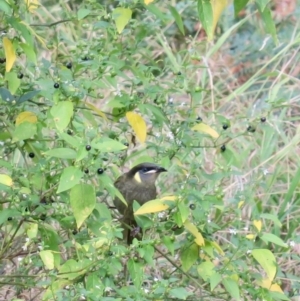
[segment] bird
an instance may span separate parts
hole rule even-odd
[[[134,218],[133,209],[133,204],[134,200],[138,202],[141,205],[151,200],[155,199],[157,195],[157,191],[155,183],[158,177],[162,172],[166,172],[166,169],[156,164],[152,163],[145,162],[137,165],[127,172],[123,174],[115,181],[114,185],[119,191],[123,196],[127,203],[127,207],[117,196],[113,201],[115,206],[119,212],[122,216],[121,220],[120,220],[123,226],[123,239],[126,240],[129,246],[132,242],[134,237],[128,227],[129,226],[135,229],[137,226],[136,222]]]

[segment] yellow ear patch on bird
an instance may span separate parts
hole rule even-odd
[[[136,172],[134,176],[134,178],[138,183],[142,183],[142,182],[139,172]]]

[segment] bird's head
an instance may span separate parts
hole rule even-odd
[[[137,183],[145,185],[154,185],[157,178],[161,172],[165,172],[167,171],[165,168],[161,167],[156,164],[152,163],[142,163],[134,167],[128,172],[128,176],[132,177]]]

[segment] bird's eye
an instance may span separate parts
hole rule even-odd
[[[145,167],[142,169],[143,174],[144,173],[145,173],[149,171],[149,168]]]

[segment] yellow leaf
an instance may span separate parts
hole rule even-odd
[[[259,233],[260,232],[262,227],[262,221],[260,220],[255,220],[254,219],[253,224],[257,229]]]
[[[33,10],[36,10],[40,4],[38,0],[25,0],[25,1],[27,8],[31,13],[35,11]]]
[[[238,209],[239,209],[244,205],[245,201],[240,201],[238,204]]]
[[[95,106],[93,104],[86,102],[83,103],[89,108],[95,112],[100,116],[106,120],[107,120],[107,118],[105,114]]]
[[[6,61],[6,72],[9,72],[13,66],[16,59],[16,56],[15,51],[13,45],[10,40],[6,37],[4,37],[3,40],[3,45],[5,53]]]
[[[158,199],[157,199],[155,200],[149,201],[142,205],[134,214],[135,215],[141,215],[151,213],[155,213],[163,211],[169,208],[169,206],[163,203],[164,202]]]
[[[155,1],[153,0],[144,0],[145,5],[147,5]]]
[[[213,15],[213,32],[214,32],[219,19],[223,11],[228,4],[228,0],[212,0],[211,3],[212,3]]]
[[[25,112],[22,112],[17,116],[16,121],[16,125],[18,125],[24,122],[35,123],[37,122],[37,117],[34,113],[27,111],[23,111]]]
[[[177,200],[177,196],[165,196],[159,199],[162,201],[176,201]]]
[[[263,279],[259,281],[257,281],[258,285],[259,285],[264,288],[268,289],[270,291],[278,292],[283,293],[283,292],[281,288],[278,284],[274,283],[272,283],[272,281],[270,279],[266,278],[264,279]]]
[[[210,242],[213,247],[217,250],[219,254],[224,255],[225,255],[224,251],[222,249],[215,241],[212,241]]]
[[[254,240],[256,236],[257,235],[252,234],[248,234],[247,236],[246,234],[246,238],[250,240]]]
[[[31,239],[36,238],[38,231],[38,224],[33,223],[29,223],[25,225],[27,236]]]
[[[132,13],[131,9],[122,7],[118,7],[113,11],[112,16],[115,21],[118,33],[120,34],[124,29],[131,19]]]
[[[50,269],[54,269],[54,256],[52,252],[53,251],[47,250],[41,250],[39,254],[46,268],[47,269],[52,270]]]
[[[132,112],[127,112],[126,115],[127,119],[129,123],[133,129],[138,139],[141,143],[144,143],[146,140],[147,134],[147,130],[146,123],[142,117],[136,113]]]
[[[205,244],[204,239],[202,235],[198,230],[196,226],[187,220],[184,222],[184,226],[195,238],[194,242],[200,246],[204,246]]]
[[[7,175],[3,174],[0,174],[0,183],[7,186],[12,186],[13,184],[12,178]]]
[[[274,255],[270,250],[266,249],[253,249],[251,255],[252,253],[253,258],[259,263],[266,273],[268,278],[272,281],[274,278],[276,274],[277,270],[276,259]]]
[[[201,123],[199,124],[198,124],[192,127],[192,130],[206,133],[207,134],[208,134],[214,138],[218,138],[219,136],[219,134],[213,129],[208,125],[204,124],[205,123]]]

